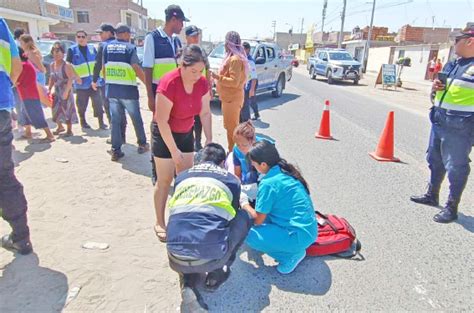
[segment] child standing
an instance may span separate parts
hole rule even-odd
[[[24,117],[25,125],[25,138],[32,139],[31,126],[33,126],[37,129],[43,129],[47,136],[41,141],[50,142],[56,141],[49,128],[44,115],[40,100],[40,96],[36,87],[36,71],[33,65],[28,60],[28,59],[21,48],[19,50],[23,68],[22,72],[17,81],[18,92],[23,102],[22,111],[18,113]]]
[[[309,193],[309,189],[305,180],[296,168],[281,158],[274,145],[264,140],[254,144],[248,154],[251,162],[258,172],[266,175],[260,180],[255,209],[251,208],[245,194],[241,196],[241,207],[248,211],[254,219],[255,226],[252,227],[246,240],[247,245],[256,250],[266,253],[278,262],[277,271],[284,275],[293,272],[306,255],[306,248],[316,241],[317,235],[317,224],[313,206]]]

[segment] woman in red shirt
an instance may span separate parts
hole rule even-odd
[[[169,189],[175,173],[183,171],[192,167],[194,154],[194,138],[193,134],[194,116],[199,114],[206,138],[206,144],[212,142],[212,135],[209,86],[207,80],[202,74],[208,66],[207,58],[199,46],[191,44],[184,49],[180,68],[173,70],[161,78],[157,89],[155,120],[152,127],[152,149],[158,177],[154,194],[154,201],[157,219],[155,226],[156,235],[160,241],[166,241],[165,207]]]
[[[27,139],[32,139],[31,126],[33,126],[37,129],[43,129],[47,136],[41,141],[49,142],[56,141],[46,121],[40,100],[40,96],[37,88],[36,87],[36,70],[32,63],[28,61],[27,57],[23,50],[20,47],[19,52],[23,67],[23,69],[16,83],[18,92],[23,103],[22,111],[17,113],[21,114],[25,123],[25,133],[24,137]]]

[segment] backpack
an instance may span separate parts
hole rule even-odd
[[[361,244],[359,240],[357,240],[355,230],[346,219],[330,214],[325,215],[317,211],[315,211],[318,223],[318,236],[315,242],[308,247],[306,251],[307,255],[312,256],[322,256],[329,255],[344,258],[353,259],[356,255],[360,255],[363,260],[363,256],[360,254]]]

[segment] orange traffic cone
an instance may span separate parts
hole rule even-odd
[[[384,129],[379,141],[376,151],[368,154],[377,161],[396,162],[400,162],[400,159],[394,157],[394,111],[390,111]]]
[[[316,135],[315,133],[315,138],[322,139],[332,140],[334,138],[331,136],[330,129],[330,115],[329,104],[330,104],[329,100],[325,100],[325,106],[322,117],[320,125],[319,131]]]

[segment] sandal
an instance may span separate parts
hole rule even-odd
[[[67,132],[63,135],[64,138],[73,136],[73,133],[69,131]]]
[[[58,135],[63,132],[65,132],[65,129],[64,128],[61,128],[57,129],[54,131],[53,132],[54,135]]]
[[[225,271],[224,268],[216,270],[212,272],[209,272],[205,280],[205,286],[206,290],[212,292],[216,290],[229,278],[231,271],[229,267],[225,265],[226,269]]]
[[[167,239],[166,234],[166,230],[162,229],[160,226],[156,225],[154,227],[155,234],[159,241],[163,243],[166,243]]]
[[[57,139],[53,138],[55,137],[51,138],[45,137],[47,138],[41,138],[39,141],[39,143],[51,143],[55,141]]]
[[[25,140],[29,140],[33,139],[33,136],[32,135],[28,136],[23,134],[23,135],[20,136],[20,139]]]

